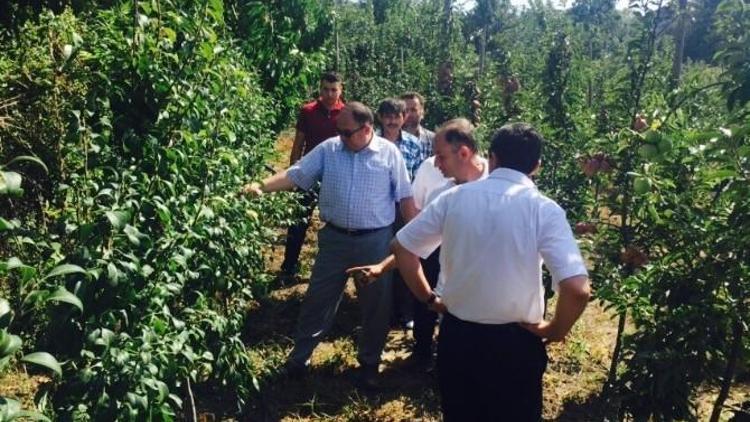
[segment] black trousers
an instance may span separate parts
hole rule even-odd
[[[300,203],[305,209],[305,213],[302,220],[288,228],[286,241],[285,245],[284,260],[281,266],[281,271],[291,274],[296,274],[298,270],[299,258],[306,235],[307,230],[309,227],[312,215],[318,200],[318,187],[307,191],[298,191],[302,194]]]
[[[414,304],[414,324],[413,335],[415,340],[414,349],[414,353],[420,357],[432,359],[433,337],[438,316],[438,314],[430,310],[427,305],[413,298]],[[426,259],[421,260],[423,271],[430,287],[435,288],[437,283],[440,270],[439,256],[440,248],[439,248]]]
[[[439,332],[437,366],[442,408],[445,421],[485,421],[536,422],[541,420],[542,408],[542,376],[546,368],[547,358],[545,346],[540,338],[516,324],[489,325],[463,321],[446,312],[443,318]]]
[[[393,279],[392,283],[393,293],[393,320],[397,323],[402,323],[414,319],[414,306],[413,304],[414,298],[402,277],[398,269],[393,271]],[[398,204],[396,204],[396,218],[393,227],[394,237],[396,232],[402,228],[405,224],[400,212]]]

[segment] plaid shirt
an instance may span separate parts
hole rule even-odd
[[[395,143],[402,155],[408,171],[409,176],[409,180],[414,180],[415,174],[422,162],[432,155],[432,147],[431,143],[425,143],[418,138],[411,134],[402,130],[399,138]],[[378,130],[376,135],[381,136],[382,131]]]
[[[392,224],[395,219],[395,208],[393,204],[405,198],[412,197],[412,191],[404,161],[397,147],[387,140],[374,135],[369,145],[356,153],[348,149],[338,137],[330,138],[317,146],[294,165],[287,170],[287,176],[299,187],[306,190],[311,188],[317,180],[321,181],[319,204],[322,220],[347,229],[367,229],[384,227]]]
[[[432,154],[432,148],[435,136],[434,132],[427,129],[420,125],[419,124],[417,131],[419,135],[418,136],[419,141],[423,144],[422,147],[429,149],[429,156],[433,155]]]

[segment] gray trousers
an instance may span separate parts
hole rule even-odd
[[[331,326],[340,303],[347,279],[345,270],[351,267],[378,263],[388,255],[392,231],[389,226],[380,230],[357,236],[349,236],[325,226],[318,234],[318,253],[312,271],[310,283],[301,308],[294,337],[294,347],[287,359],[291,362],[298,365],[307,365],[314,349]],[[361,322],[362,328],[358,343],[358,361],[364,365],[376,365],[380,363],[382,351],[387,338],[392,302],[391,272],[388,272],[375,282],[363,287],[357,286],[357,293],[361,311]]]

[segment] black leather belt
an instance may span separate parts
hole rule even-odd
[[[381,227],[377,228],[363,229],[348,229],[337,226],[329,222],[327,222],[325,227],[328,227],[337,232],[351,236],[359,236],[371,233],[390,227],[390,226]]]

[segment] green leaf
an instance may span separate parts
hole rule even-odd
[[[125,225],[124,232],[128,238],[131,243],[135,246],[140,246],[142,239],[147,239],[147,236],[139,232],[138,229],[131,225]]]
[[[130,221],[131,215],[129,211],[108,211],[105,213],[113,228],[118,229],[118,230],[124,228],[128,223]]]
[[[0,298],[0,328],[4,328],[9,325],[13,315],[9,302],[5,298]]]
[[[735,169],[724,168],[726,169],[719,169],[711,170],[704,172],[702,177],[705,182],[713,183],[725,179],[735,177],[738,175]]]
[[[7,167],[14,163],[19,162],[29,162],[36,163],[44,169],[45,173],[49,172],[48,168],[44,162],[37,157],[33,156],[17,156],[6,164],[6,168]]]
[[[83,313],[83,305],[81,301],[77,296],[70,292],[61,285],[54,293],[47,298],[48,301],[64,302],[76,306]]]
[[[7,270],[10,270],[23,267],[26,265],[18,258],[16,257],[10,257],[7,261],[5,265]]]
[[[0,421],[10,421],[18,417],[18,414],[21,410],[21,403],[15,400],[8,398],[4,397],[0,397]]]
[[[1,330],[0,333],[0,357],[4,357],[11,356],[17,352],[22,346],[22,341],[20,337],[16,335],[10,334],[5,330]]]
[[[34,364],[45,367],[55,372],[58,376],[62,376],[62,370],[61,366],[57,360],[53,356],[46,352],[37,352],[29,354],[22,357],[21,361]]]
[[[10,221],[0,217],[0,232],[5,231],[13,230],[17,228],[18,227],[16,223],[14,221]]]
[[[2,171],[0,174],[0,194],[4,194],[8,195],[19,196],[24,193],[21,187],[22,180],[21,175],[15,172],[8,172]]]
[[[62,275],[66,275],[75,273],[86,274],[85,270],[79,266],[72,264],[63,264],[56,267],[49,272],[44,278],[45,279],[53,277]]]
[[[28,419],[39,421],[45,421],[50,422],[50,419],[40,413],[35,411],[22,410],[18,412],[17,411],[16,416],[17,418]]]

